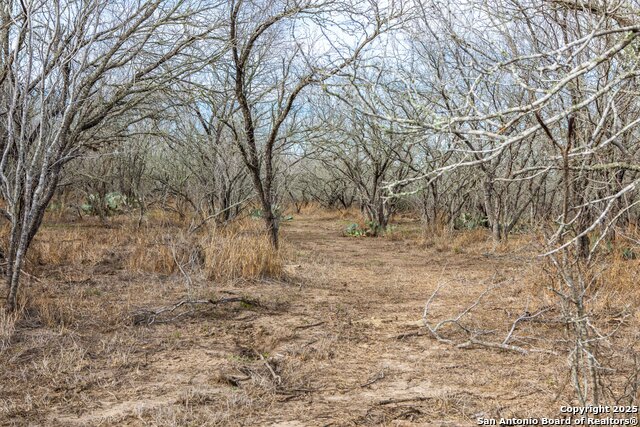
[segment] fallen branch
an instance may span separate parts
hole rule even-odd
[[[369,386],[375,383],[380,380],[385,378],[384,370],[381,370],[377,375],[365,383],[360,385],[361,388],[364,388]]]
[[[294,327],[294,329],[299,330],[306,329],[322,325],[326,323],[325,321],[321,321],[316,323],[307,325],[302,325]]]
[[[133,315],[133,323],[137,325],[140,324],[145,324],[150,325],[154,323],[169,323],[194,311],[191,310],[184,312],[165,320],[157,320],[160,315],[167,313],[173,313],[179,308],[185,306],[208,305],[216,305],[237,302],[241,302],[250,305],[257,306],[257,302],[240,297],[230,297],[226,298],[221,298],[217,300],[210,299],[196,300],[186,299],[172,305],[153,310],[141,310]]]
[[[378,402],[378,405],[383,405],[394,404],[410,402],[419,401],[425,401],[429,399],[428,397],[419,396],[419,397],[408,398],[394,399],[389,399],[383,400]]]
[[[401,340],[405,338],[424,335],[424,334],[421,330],[418,330],[414,331],[409,331],[393,336],[389,337],[399,340]]]
[[[267,359],[260,353],[255,350],[253,350],[255,354],[259,356],[259,357],[263,362],[264,364],[268,369],[273,378],[277,385],[281,385],[282,381],[282,378],[278,375],[277,375],[275,371]]]
[[[423,313],[423,323],[433,338],[440,342],[455,346],[456,348],[465,349],[476,347],[482,347],[519,353],[525,355],[531,352],[548,352],[550,351],[535,349],[527,349],[510,343],[519,324],[523,322],[536,320],[543,314],[551,310],[551,307],[545,307],[532,314],[525,309],[524,313],[516,318],[512,323],[504,339],[496,342],[477,338],[480,336],[489,334],[490,332],[474,329],[462,323],[465,317],[475,309],[482,301],[489,292],[501,285],[499,284],[488,286],[476,299],[476,300],[454,317],[445,319],[440,321],[433,326],[429,319],[431,305],[446,282],[442,282],[436,288],[427,301]],[[458,342],[442,335],[441,330],[445,325],[454,325],[468,337],[460,342]]]
[[[509,351],[517,352],[521,354],[527,354],[530,352],[522,347],[500,343],[489,342],[478,340],[474,338],[470,338],[469,340],[456,346],[458,348],[472,348],[474,345],[484,347]]]

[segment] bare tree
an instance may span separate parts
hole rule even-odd
[[[325,101],[325,105],[321,107],[320,100],[316,101],[319,120],[322,124],[316,137],[318,159],[326,164],[327,168],[334,168],[355,190],[360,207],[371,226],[372,234],[377,235],[384,232],[395,209],[397,200],[389,197],[393,192],[401,191],[405,187],[404,180],[418,173],[415,160],[417,140],[415,135],[403,133],[393,122],[385,123],[361,112],[353,106],[363,100],[371,106],[380,104],[382,98],[390,96],[385,89],[397,82],[389,81],[383,76],[389,71],[381,68],[374,71],[375,78],[363,79],[357,77],[364,71],[360,70],[355,77],[351,77],[350,82],[340,88],[327,89],[333,96]],[[390,190],[385,184],[392,181],[400,183]],[[369,85],[368,81],[375,81],[375,85]]]
[[[447,150],[456,151],[447,164],[425,172],[420,179],[430,182],[445,173],[459,174],[474,169],[483,174],[484,205],[496,239],[509,230],[511,221],[501,220],[505,195],[512,200],[512,219],[517,220],[527,207],[539,202],[541,195],[546,205],[535,212],[542,214],[541,222],[553,220],[554,228],[548,229],[546,254],[551,257],[558,282],[552,288],[559,301],[571,338],[570,359],[576,392],[582,404],[597,403],[602,396],[599,381],[603,367],[598,354],[598,343],[610,337],[593,326],[594,317],[589,307],[594,287],[589,275],[594,255],[615,224],[634,209],[639,184],[637,150],[634,143],[640,118],[637,105],[639,65],[637,50],[640,27],[637,20],[638,9],[629,2],[593,2],[509,0],[442,7],[438,2],[421,2],[421,22],[426,44],[437,43],[441,56],[425,55],[421,60],[427,72],[404,97],[415,113],[411,118],[394,117],[395,121],[414,130],[421,127],[426,135],[447,135]],[[522,193],[524,182],[535,183]]]
[[[126,137],[132,124],[148,119],[154,115],[152,94],[169,85],[172,79],[192,68],[193,60],[182,61],[184,53],[200,36],[187,20],[194,12],[188,2],[136,1],[69,0],[58,2],[35,1],[27,2],[2,2],[2,51],[0,55],[0,97],[4,107],[0,112],[0,189],[6,208],[1,212],[12,223],[7,255],[8,266],[6,276],[8,291],[6,306],[9,311],[15,309],[21,271],[26,253],[41,224],[45,210],[55,191],[64,165],[88,149],[116,142]]]
[[[279,224],[275,210],[275,183],[274,158],[291,143],[291,129],[301,108],[296,101],[306,87],[323,82],[350,66],[369,44],[394,25],[403,10],[393,1],[383,10],[374,1],[364,7],[348,1],[318,0],[275,1],[259,2],[235,0],[230,3],[229,14],[230,70],[239,118],[230,124],[253,182],[272,244],[277,248]],[[350,33],[351,44],[339,39]]]
[[[185,102],[186,108],[179,108],[165,130],[165,145],[168,149],[160,150],[163,154],[157,172],[153,178],[163,190],[186,201],[198,215],[200,226],[210,220],[223,223],[233,219],[253,197],[253,190],[241,156],[234,142],[233,134],[225,124],[232,114],[233,101],[230,97],[205,91],[201,96],[194,85],[182,93],[189,92],[189,101]],[[194,97],[193,92],[199,93]]]

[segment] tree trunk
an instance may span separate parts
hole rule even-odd
[[[19,286],[20,273],[21,271],[24,258],[24,251],[19,251],[13,264],[13,268],[7,271],[11,273],[7,275],[7,285],[8,289],[6,305],[6,312],[12,312],[16,311],[17,307],[17,297]]]
[[[9,312],[14,312],[17,308],[17,297],[19,288],[21,271],[24,263],[24,259],[31,240],[29,237],[31,233],[21,228],[16,230],[16,234],[11,241],[11,246],[9,251],[10,255],[7,261],[8,263],[6,274],[7,291],[6,310]]]
[[[579,258],[586,259],[589,257],[590,253],[590,239],[589,237],[585,235],[578,238],[576,242],[577,252]]]
[[[265,222],[266,229],[269,236],[270,241],[274,249],[279,250],[279,223],[278,219],[274,213],[270,202],[266,201],[263,204],[263,215]]]
[[[484,202],[487,215],[492,231],[492,236],[495,243],[500,242],[502,236],[499,219],[499,213],[498,204],[495,197],[495,190],[492,176],[488,177],[484,185]]]

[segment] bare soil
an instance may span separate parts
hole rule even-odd
[[[521,354],[485,348],[463,349],[437,341],[425,333],[421,323],[423,305],[439,283],[450,282],[433,304],[434,315],[443,319],[462,310],[493,281],[511,279],[512,286],[474,313],[477,322],[501,333],[524,307],[523,288],[530,286],[533,251],[524,244],[506,251],[494,251],[484,242],[451,241],[438,245],[420,245],[419,224],[408,221],[401,225],[396,238],[344,237],[345,219],[298,216],[282,228],[289,254],[288,279],[215,283],[194,276],[191,291],[201,298],[242,297],[247,301],[198,306],[165,323],[140,324],[134,315],[144,309],[171,305],[186,296],[185,280],[180,274],[164,275],[131,272],[122,267],[127,248],[114,248],[112,254],[94,265],[46,270],[28,284],[28,292],[53,303],[38,306],[48,312],[49,324],[29,319],[42,319],[43,312],[21,321],[11,346],[0,355],[0,420],[2,425],[101,426],[185,426],[189,425],[260,426],[333,426],[378,425],[456,426],[475,425],[477,417],[558,416],[566,380],[564,358],[544,353]]]

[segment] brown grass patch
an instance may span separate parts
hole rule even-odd
[[[127,222],[105,225],[91,220],[73,225],[50,224],[41,230],[31,247],[28,256],[28,271],[41,266],[91,266],[105,270],[123,270],[170,275],[179,272],[181,267],[188,267],[190,273],[203,271],[209,279],[257,279],[266,277],[279,278],[283,276],[284,250],[275,251],[271,246],[262,222],[250,220],[236,221],[226,226],[200,231],[199,235],[188,233],[170,223],[166,215],[154,214],[144,226],[138,228],[134,217]]]
[[[640,280],[640,231],[636,225],[628,227],[624,232],[617,236],[616,240],[609,246],[609,254],[605,261],[606,267],[602,275],[603,286],[617,293],[621,298],[626,299],[630,298],[636,306],[640,305],[640,288],[638,284]]]
[[[451,245],[453,252],[460,253],[475,249],[479,246],[481,246],[491,239],[486,229],[480,228],[458,232],[455,232],[451,240]]]
[[[61,327],[68,327],[77,323],[79,319],[80,311],[73,295],[65,294],[54,296],[50,296],[40,292],[36,293],[32,292],[24,297],[24,312],[27,319],[30,323],[33,323],[53,329]]]
[[[177,249],[171,247],[171,242],[154,241],[149,234],[137,234],[134,239],[135,244],[133,250],[127,260],[126,266],[129,270],[163,274],[172,274],[178,269],[176,261],[177,253]]]
[[[640,259],[627,259],[624,252],[615,248],[610,255],[603,260],[597,263],[596,266],[590,274],[595,276],[595,285],[594,289],[600,294],[599,299],[604,308],[611,312],[618,312],[622,307],[629,306],[635,308],[640,307],[640,288],[638,285],[640,282]]]
[[[50,230],[45,229],[38,237],[30,250],[30,260],[38,264],[61,265],[76,265],[94,263],[100,261],[100,254],[97,248],[97,244],[77,229],[65,230],[60,233],[54,233]]]
[[[284,274],[284,249],[275,250],[263,230],[260,223],[245,221],[226,228],[215,229],[202,239],[201,243],[204,255],[204,271],[208,278],[213,280],[226,279],[256,279],[268,277],[273,278],[281,278]]]
[[[433,249],[439,252],[447,252],[451,250],[451,242],[455,232],[446,227],[425,227],[422,232],[421,236],[418,240],[418,245],[424,249]]]
[[[21,309],[13,313],[8,313],[4,310],[0,308],[0,354],[9,347],[14,334],[15,333],[16,323],[21,314]]]
[[[311,202],[301,208],[299,215],[312,218],[324,220],[341,219],[348,219],[362,217],[362,214],[358,208],[354,205],[351,206],[345,209],[329,209],[322,206],[316,202]]]
[[[73,266],[98,264],[120,247],[129,243],[134,232],[127,225],[117,225],[109,227],[91,222],[81,224],[67,225],[53,224],[42,227],[31,246],[27,257],[29,264],[62,266],[73,265]]]
[[[620,313],[621,308],[628,307],[636,308],[640,307],[640,265],[640,246],[636,243],[639,239],[633,234],[635,241],[619,238],[609,242],[601,242],[598,249],[589,263],[584,260],[574,260],[573,275],[581,274],[584,282],[590,284],[586,295],[592,305],[591,309],[599,313]],[[559,286],[563,286],[560,275],[552,264],[548,262],[546,271],[539,271],[537,277],[538,284]],[[591,238],[592,244],[598,237],[595,233]],[[570,252],[575,248],[571,247]]]
[[[224,227],[209,229],[199,235],[179,231],[171,233],[135,233],[133,249],[126,262],[126,268],[131,270],[169,275],[188,268],[189,272],[202,271],[208,279],[218,280],[241,279],[279,278],[283,276],[283,250],[275,251],[272,247],[261,222],[248,220],[234,222]]]

